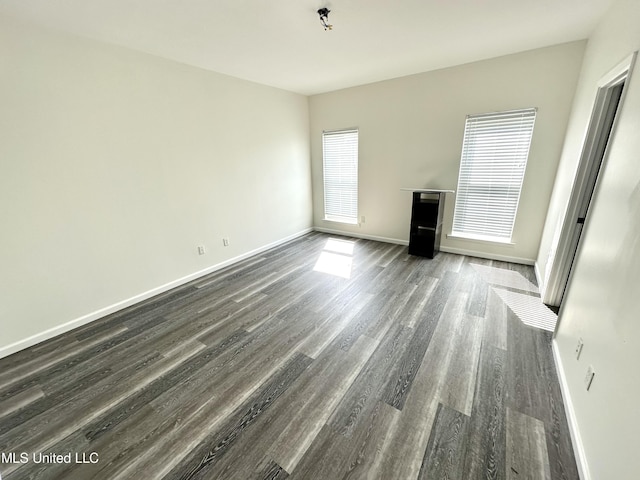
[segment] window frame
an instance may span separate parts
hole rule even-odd
[[[513,244],[513,234],[523,185],[526,172],[537,114],[537,108],[525,108],[513,110],[470,115],[466,117],[452,225],[451,237],[471,240],[505,244]]]
[[[359,131],[357,127],[322,131],[323,187],[324,220],[334,222],[354,225],[358,224],[358,172],[359,166]],[[347,142],[342,145],[344,151],[340,152],[340,144],[327,145],[333,138],[338,142]],[[328,147],[336,149],[332,152],[328,151]],[[355,153],[353,142],[355,135]],[[344,155],[348,155],[345,161]]]

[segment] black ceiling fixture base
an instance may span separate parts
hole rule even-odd
[[[328,30],[332,30],[332,26],[328,21],[328,15],[331,11],[327,8],[326,7],[319,9],[317,12],[320,18],[320,20],[323,26],[325,31]]]

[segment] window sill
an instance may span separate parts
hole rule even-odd
[[[342,218],[332,217],[325,217],[323,220],[327,222],[346,224],[353,225],[357,225],[358,223],[357,219]]]
[[[452,239],[468,241],[480,243],[485,243],[510,246],[515,246],[515,243],[508,240],[494,239],[485,238],[472,236],[470,234],[469,236],[458,234],[447,234],[447,238],[452,238]]]

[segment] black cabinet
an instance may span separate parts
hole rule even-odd
[[[445,195],[446,192],[430,191],[413,191],[413,199],[410,232],[410,239],[408,253],[412,255],[422,256],[432,258],[436,255],[439,250],[442,228],[442,223]]]

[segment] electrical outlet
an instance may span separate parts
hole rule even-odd
[[[360,223],[364,224],[366,220],[364,215],[362,216],[361,217],[361,221]]]
[[[582,349],[584,345],[583,339],[581,338],[579,338],[575,351],[575,355],[577,360],[579,360]]]
[[[205,247],[203,246],[198,246],[197,248],[199,256],[200,255],[204,255],[205,253]]]
[[[590,389],[595,373],[593,368],[594,367],[590,365],[587,370],[587,372],[584,379],[585,386],[587,391]]]
[[[229,239],[225,237],[224,239],[223,237],[223,246],[229,246]]]

